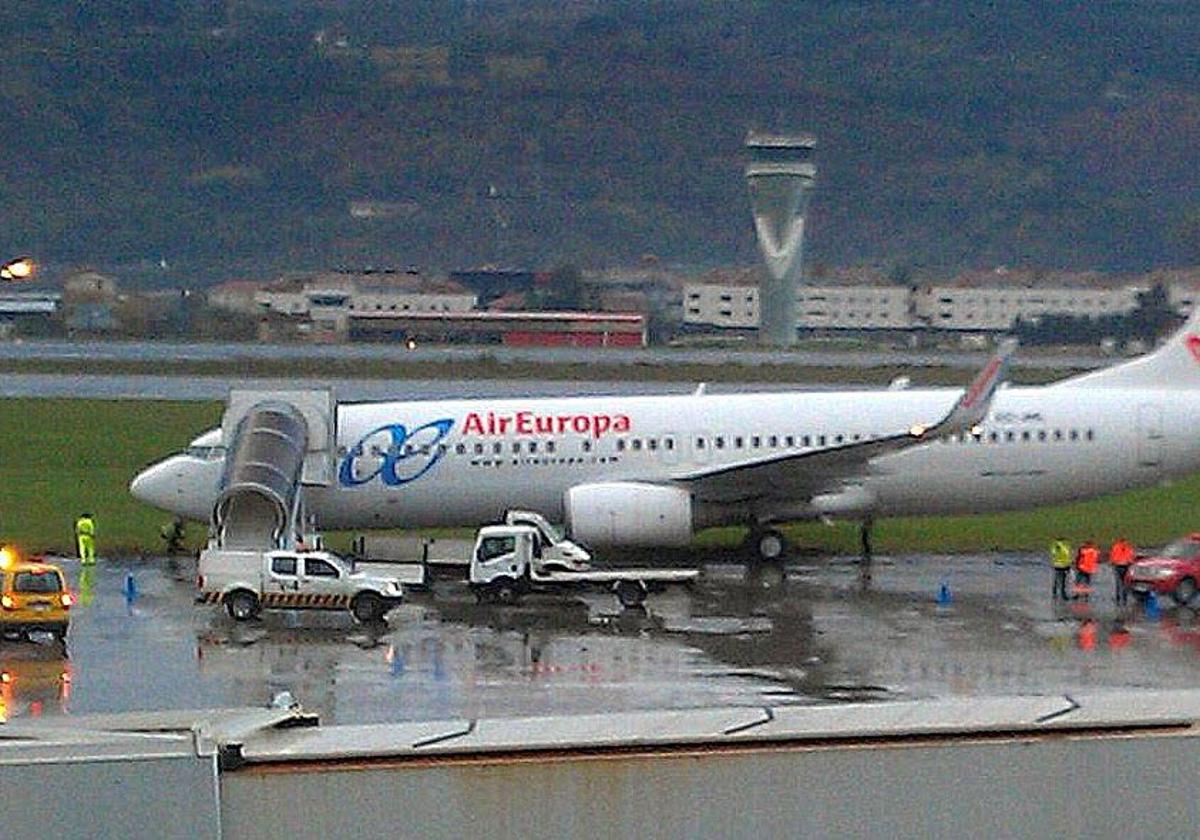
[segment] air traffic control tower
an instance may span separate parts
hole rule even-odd
[[[804,227],[810,195],[815,182],[816,169],[812,161],[817,141],[810,135],[757,134],[751,131],[745,142],[749,160],[746,170],[758,243],[766,263],[767,277],[759,295],[760,326],[759,337],[761,343],[772,346],[793,346],[797,339],[796,293],[801,274]]]

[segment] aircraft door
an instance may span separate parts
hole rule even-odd
[[[1138,408],[1138,442],[1137,449],[1139,466],[1149,468],[1161,468],[1164,442],[1165,438],[1161,407],[1154,404],[1140,404]]]

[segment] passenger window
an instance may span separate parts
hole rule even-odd
[[[483,454],[484,448],[482,443],[475,443],[474,446],[474,452],[477,456]]]
[[[789,448],[793,447],[795,443],[795,439],[792,435],[788,435],[785,439],[786,446]],[[807,442],[804,444],[807,445]]]
[[[671,437],[664,440],[664,448],[668,450],[674,450],[674,441]]]
[[[769,437],[769,448],[777,448],[778,444],[778,437],[774,435]]]
[[[582,442],[582,450],[585,452],[591,452],[592,448],[592,443],[590,439],[584,439]]]
[[[740,436],[736,436],[734,439],[734,446],[739,449],[743,448],[744,439]]]
[[[502,450],[502,443],[498,442],[493,443],[493,454],[501,454]]]
[[[826,436],[822,434],[818,436],[818,440],[819,446],[826,446]]]
[[[633,439],[632,442],[632,449],[639,452],[642,448],[642,443],[641,439]]]
[[[519,454],[521,451],[521,446],[519,442],[514,442],[512,445],[512,454]]]
[[[616,443],[616,448],[619,453],[625,451],[626,445],[625,439],[618,439]]]
[[[1072,429],[1069,433],[1069,437],[1071,441],[1077,441],[1079,436],[1077,430]]]
[[[658,442],[657,439],[647,439],[647,448],[650,450],[657,450],[658,446]]]
[[[989,438],[992,443],[997,443],[999,440],[999,433],[995,431],[990,433]]]
[[[761,444],[761,438],[758,436],[751,436],[751,448],[760,448]]]
[[[465,454],[466,450],[465,444],[459,442],[455,449],[456,453],[460,455]]]
[[[554,453],[556,450],[556,445],[554,441],[547,441],[545,444],[546,451],[549,453]]]
[[[1063,434],[1061,430],[1054,430],[1054,439],[1057,441],[1061,441],[1063,438]]]
[[[802,443],[803,447],[810,447],[811,443],[811,439],[810,435],[804,435],[802,438]]]
[[[306,576],[311,577],[327,577],[338,578],[338,573],[337,569],[327,562],[323,560],[315,558],[305,558],[304,565],[304,571]]]
[[[1027,430],[1022,432],[1022,440],[1026,442],[1030,441],[1031,437],[1031,433]]]
[[[703,449],[705,446],[705,442],[704,438],[696,438],[696,449]]]
[[[1042,442],[1046,441],[1047,437],[1047,434],[1045,430],[1040,430],[1038,433],[1038,440]]]
[[[714,442],[716,448],[721,449],[724,447],[724,438],[721,436],[716,437]]]
[[[1089,429],[1086,433],[1086,438],[1088,441],[1092,441],[1095,439],[1095,435],[1094,430]]]
[[[528,443],[528,452],[532,454],[537,452],[538,445],[536,441],[532,441]]]
[[[295,557],[281,557],[272,558],[271,569],[272,573],[279,575],[284,575],[293,576],[297,574],[297,561]]]

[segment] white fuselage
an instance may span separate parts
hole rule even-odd
[[[933,424],[951,408],[961,391],[931,390],[418,401],[339,405],[337,423],[337,481],[333,486],[305,488],[305,505],[322,528],[469,526],[500,519],[508,508],[532,509],[561,522],[565,492],[576,485],[612,481],[663,483],[714,467],[827,448],[900,433],[914,424]],[[1200,444],[1191,428],[1200,411],[1200,390],[1043,387],[1007,387],[997,393],[979,435],[935,441],[877,459],[855,482],[863,500],[831,514],[859,518],[914,514],[960,514],[1027,508],[1114,493],[1200,469]],[[151,503],[199,519],[209,518],[222,465],[219,451],[206,457],[202,447],[158,463],[135,480],[134,493]],[[727,505],[700,512],[700,524],[788,521],[831,513],[811,506],[808,499],[757,500],[753,510]],[[219,431],[196,443],[220,444]]]

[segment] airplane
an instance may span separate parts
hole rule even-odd
[[[304,489],[306,509],[323,529],[472,526],[502,518],[506,509],[531,509],[564,526],[573,539],[594,546],[685,546],[703,527],[746,525],[749,553],[764,561],[780,558],[789,549],[778,526],[802,520],[846,520],[861,523],[864,556],[870,556],[870,526],[881,516],[966,514],[1025,509],[1113,494],[1200,470],[1200,442],[1193,421],[1200,413],[1200,309],[1176,333],[1148,355],[1042,386],[1000,386],[1015,342],[1005,342],[965,391],[944,388],[726,394],[599,396],[345,403],[337,405],[336,482]],[[130,485],[135,498],[197,521],[211,515],[225,458],[220,428],[199,436],[188,448],[142,471]]]

